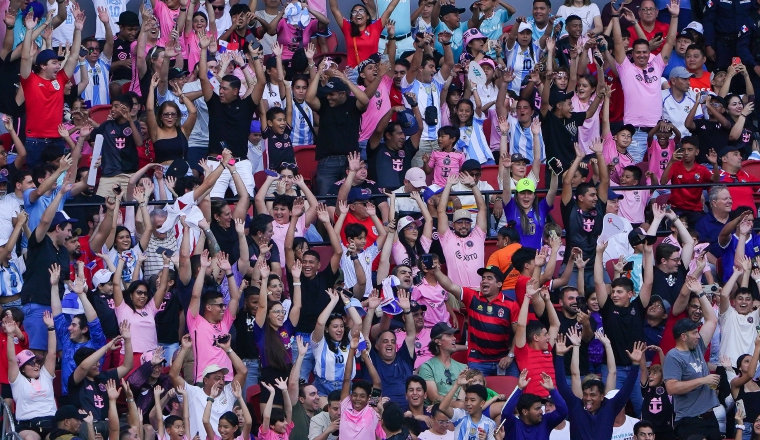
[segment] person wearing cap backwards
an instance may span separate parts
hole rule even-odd
[[[443,45],[438,41],[437,36],[440,33],[451,33],[450,45],[454,59],[458,61],[464,47],[463,42],[463,34],[469,27],[469,22],[460,22],[460,15],[467,11],[463,8],[458,8],[453,4],[441,4],[438,16],[432,15],[432,23],[436,37],[435,42],[435,50],[442,54],[444,51]]]
[[[667,33],[666,43],[660,49],[652,52],[657,55],[650,57],[649,41],[639,38],[630,40],[633,50],[632,61],[627,57],[621,33],[620,18],[621,14],[634,21],[632,12],[623,10],[622,5],[618,8],[612,6],[613,12],[612,18],[614,43],[614,58],[624,94],[624,123],[633,125],[637,130],[633,137],[629,152],[636,162],[641,162],[647,149],[646,140],[649,131],[661,118],[662,108],[660,80],[676,40],[680,0],[671,0],[667,7],[671,15],[670,26],[662,31]],[[637,31],[647,33],[650,39],[657,30],[650,27],[654,26],[657,10],[652,0],[645,0],[639,12],[643,20],[644,15],[649,14],[643,26],[652,29],[650,34],[638,27]]]
[[[552,435],[552,430],[564,420],[568,413],[568,408],[563,398],[554,386],[554,381],[545,371],[528,379],[529,369],[523,369],[518,380],[517,389],[509,398],[502,410],[501,416],[504,421],[504,433],[506,438],[517,440],[549,440]],[[525,391],[532,381],[539,382],[544,391],[548,391],[549,395],[544,397]],[[555,410],[544,414],[542,407],[545,402],[551,402],[556,408]],[[513,417],[516,410],[519,417]]]
[[[47,438],[50,440],[79,440],[82,422],[87,424],[88,438],[95,435],[93,423],[94,419],[92,414],[88,414],[84,409],[78,409],[73,405],[63,405],[56,411],[54,416],[55,428],[52,430]]]
[[[98,18],[105,26],[105,44],[101,52],[100,44],[94,36],[83,39],[82,44],[87,51],[84,62],[80,62],[75,70],[75,75],[79,73],[79,69],[87,69],[87,73],[89,81],[82,95],[85,102],[89,101],[92,106],[106,104],[110,102],[109,80],[113,51],[114,39],[111,27],[109,23],[109,14],[107,8],[100,6],[97,10]]]
[[[525,17],[518,17],[507,36],[505,47],[505,63],[508,68],[514,70],[514,78],[510,83],[509,89],[519,94],[521,89],[521,85],[524,78],[528,76],[538,63],[544,49],[540,46],[546,41],[544,37],[538,42],[534,42],[532,38],[532,29],[531,25],[527,23]]]
[[[501,286],[505,276],[497,266],[489,266],[478,269],[477,274],[481,276],[480,291],[455,284],[451,279],[440,271],[440,265],[435,263],[434,268],[437,281],[447,291],[462,301],[467,309],[468,329],[468,367],[481,371],[486,376],[496,375],[498,370],[507,370],[508,375],[519,376],[519,371],[513,362],[514,356],[510,351],[512,341],[520,308],[516,303],[501,292]]]
[[[738,147],[734,145],[729,145],[720,150],[719,156],[721,160],[720,182],[760,182],[755,176],[741,169],[742,165],[742,156]],[[751,207],[754,215],[757,216],[757,208],[754,202],[753,196],[760,188],[760,186],[746,186],[738,187],[727,187],[732,199],[732,209],[734,210],[742,206],[746,206]]]
[[[663,376],[668,394],[673,397],[675,412],[674,430],[677,438],[684,439],[696,434],[709,440],[718,440],[722,438],[713,409],[721,404],[717,398],[716,390],[721,379],[719,374],[710,374],[708,365],[704,358],[707,343],[712,339],[717,323],[712,307],[706,302],[702,302],[706,320],[700,328],[698,323],[686,318],[677,321],[673,328],[673,335],[676,340],[676,347],[667,353],[663,368]],[[728,294],[720,301],[728,304]]]

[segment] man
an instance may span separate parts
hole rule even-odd
[[[719,240],[722,231],[725,227],[729,220],[729,216],[732,211],[733,200],[729,188],[722,185],[710,187],[708,194],[708,199],[709,211],[702,216],[696,223],[694,227],[699,235],[701,241],[710,243],[706,249],[709,261],[714,264],[723,254],[723,247]],[[724,240],[723,244],[727,245],[734,228],[731,228]],[[715,167],[716,172],[719,172],[719,168]]]
[[[696,162],[696,158],[699,154],[700,146],[699,139],[693,135],[682,138],[680,151],[673,154],[666,165],[660,180],[660,184],[665,185],[669,182],[673,184],[688,184],[705,183],[718,180],[720,171],[717,165],[717,154],[711,149],[707,157],[709,162],[713,164],[712,172],[705,166]],[[704,213],[701,195],[705,188],[695,188],[673,188],[669,202],[672,208],[679,216],[685,214],[690,216],[690,224],[698,224]],[[707,237],[700,232],[700,237],[703,241],[707,241]],[[710,194],[714,191],[715,187],[711,187]],[[731,205],[729,202],[729,211]]]
[[[132,62],[130,46],[132,42],[136,40],[140,27],[140,23],[138,15],[132,11],[123,11],[118,17],[116,24],[120,27],[113,45],[110,69],[112,84],[109,84],[110,92],[111,96],[117,96],[121,90],[121,85],[131,81],[131,72]]]
[[[64,281],[70,280],[69,253],[65,245],[67,240],[71,237],[72,224],[77,221],[68,217],[63,211],[56,212],[65,192],[62,188],[53,199],[52,203],[45,209],[38,224],[28,241],[28,253],[27,268],[24,274],[24,284],[21,291],[21,298],[24,314],[24,327],[29,335],[29,347],[37,355],[43,355],[47,348],[47,332],[45,326],[41,325],[43,313],[50,310],[51,288],[48,270],[53,264],[59,264],[61,271],[58,292],[64,292]]]
[[[304,350],[299,350],[299,354],[291,370],[288,382],[288,391],[292,408],[292,414],[291,419],[295,425],[289,436],[294,440],[309,440],[311,420],[316,416],[322,412],[320,404],[320,397],[317,389],[314,385],[306,383],[301,385],[300,380],[300,373],[303,360],[306,354]]]
[[[61,211],[64,207],[64,202],[88,187],[86,178],[72,186],[68,185],[69,191],[64,191],[63,186],[57,186],[57,179],[65,172],[75,172],[73,165],[71,155],[61,157],[59,166],[57,168],[54,163],[41,164],[32,169],[32,178],[36,186],[25,191],[23,196],[24,202],[24,208],[29,214],[29,227],[32,229],[36,228],[41,216],[44,211],[53,201],[58,192],[63,191],[63,196],[56,208]]]
[[[184,386],[187,394],[190,416],[191,423],[188,432],[199,432],[204,429],[202,423],[203,414],[212,389],[215,384],[223,387],[220,395],[211,400],[212,404],[210,422],[214,429],[217,430],[220,416],[233,409],[236,399],[232,391],[232,383],[225,383],[224,377],[229,371],[221,366],[213,364],[204,366],[201,376],[201,386],[192,385],[186,382],[180,375],[181,370],[187,353],[193,349],[193,343],[191,337],[186,334],[181,341],[181,347],[171,367],[169,374],[175,387]],[[230,337],[224,342],[218,340],[218,345],[229,357],[235,372],[234,380],[240,384],[244,383],[247,373],[247,369],[242,361],[230,347]]]
[[[531,380],[527,378],[530,370],[523,369],[518,380],[517,389],[509,398],[502,411],[501,416],[505,423],[504,429],[505,437],[517,440],[549,440],[553,429],[564,420],[568,413],[568,408],[560,394],[555,387],[550,376],[542,371],[541,376],[541,386],[549,392],[549,397],[544,399],[537,395],[528,393],[524,391]],[[555,411],[545,413],[542,408],[544,400],[550,400],[556,407]],[[519,417],[513,417],[516,409]]]
[[[92,106],[107,104],[110,102],[110,96],[109,83],[112,55],[113,57],[114,38],[109,21],[109,13],[107,8],[98,8],[97,11],[99,20],[105,25],[105,43],[101,53],[100,43],[92,36],[81,41],[88,53],[85,57],[85,61],[84,65],[79,65],[75,73],[79,73],[78,68],[87,69],[87,74],[89,81],[83,93],[83,97],[86,103],[89,101]],[[131,108],[131,102],[128,108]]]
[[[618,72],[623,88],[625,105],[624,114],[624,123],[633,125],[637,130],[628,151],[633,157],[636,163],[641,162],[648,147],[646,142],[649,131],[658,123],[662,114],[660,78],[666,66],[676,38],[679,8],[679,0],[675,0],[667,6],[671,15],[670,25],[667,31],[667,38],[662,50],[650,59],[649,41],[642,38],[635,39],[631,45],[633,49],[632,61],[628,59],[622,37],[620,21],[621,8],[613,8],[613,16],[614,56]],[[640,11],[643,21],[644,9],[648,10],[649,23],[654,26],[657,10],[652,0],[645,0]],[[648,38],[652,37],[656,31],[652,27],[652,33]],[[647,73],[642,76],[642,70]]]
[[[719,156],[721,160],[720,182],[758,182],[758,179],[754,176],[741,169],[742,163],[742,156],[741,151],[736,145],[730,145],[725,147],[720,151]],[[741,206],[751,206],[756,217],[757,213],[757,209],[754,200],[754,193],[758,192],[758,187],[754,186],[731,186],[728,190],[731,195],[732,201],[732,209],[736,209]]]
[[[250,123],[263,95],[265,81],[259,81],[255,84],[248,68],[242,70],[248,87],[243,100],[239,95],[241,84],[239,79],[233,75],[225,75],[219,85],[219,94],[216,94],[207,74],[208,66],[206,53],[211,41],[210,36],[204,36],[200,41],[199,77],[204,100],[207,104],[209,116],[209,144],[208,155],[215,158],[226,148],[230,149],[235,160],[235,168],[245,183],[250,197],[255,197],[253,174],[250,162],[247,157],[248,151],[248,139]],[[230,188],[234,194],[238,195],[231,172],[225,169],[214,185],[211,196],[223,198],[226,190]],[[263,67],[256,54],[253,64],[256,78],[264,78]],[[208,160],[207,164],[212,170],[221,165],[217,160]]]
[[[673,335],[673,329],[676,323],[683,319],[688,319],[701,326],[703,322],[703,305],[712,308],[710,295],[699,296],[703,291],[701,283],[690,280],[698,280],[704,264],[699,261],[695,269],[687,278],[687,282],[682,289],[678,299],[674,302],[666,323],[659,346],[665,354],[676,347],[676,339]],[[653,364],[659,364],[660,360],[659,356],[655,356],[652,360]],[[709,347],[705,354],[705,360],[709,359],[708,355]],[[713,312],[712,319],[718,319]],[[705,344],[709,346],[709,341]]]
[[[416,96],[416,101],[426,109],[421,111],[424,115],[419,146],[417,153],[412,162],[413,167],[422,167],[422,156],[433,151],[438,146],[437,137],[437,129],[442,126],[441,119],[441,110],[440,94],[446,81],[450,74],[455,62],[451,46],[451,33],[440,33],[438,37],[443,47],[443,63],[438,71],[435,59],[429,55],[423,56],[423,51],[433,44],[432,36],[428,35],[421,39],[420,35],[415,36],[415,52],[405,77],[401,78],[401,87],[404,92],[412,91]]]
[[[425,327],[424,315],[427,311],[427,306],[411,299],[410,304],[410,309],[415,328],[415,358],[414,367],[415,371],[419,370],[420,366],[433,357],[429,347],[430,341],[434,339],[433,330],[429,327]],[[383,331],[398,327],[399,323],[404,324],[397,320],[392,320],[392,316],[386,313],[382,316],[379,324],[372,326],[370,337],[374,340],[378,338]],[[395,332],[397,341],[397,349],[400,350],[405,340],[406,334],[404,331],[398,330]],[[396,267],[406,267],[403,264]],[[452,332],[456,331],[451,329]]]
[[[674,427],[677,438],[687,438],[691,435],[696,434],[710,440],[720,440],[721,436],[718,423],[713,411],[716,406],[720,405],[715,391],[720,381],[720,374],[710,374],[707,362],[704,359],[705,341],[711,341],[717,322],[713,309],[708,304],[702,308],[707,319],[700,329],[698,324],[689,319],[681,319],[674,326],[673,335],[676,340],[676,347],[667,353],[663,370],[663,376],[668,394],[673,397],[673,402],[676,413]]]
[[[345,179],[339,180],[333,185],[327,195],[337,195],[337,200],[327,200],[328,210],[331,216],[335,216],[335,207],[338,201],[347,200],[352,190],[357,188],[363,193],[374,195],[373,202],[380,211],[383,221],[390,221],[389,208],[386,197],[376,183],[376,181],[368,179],[369,172],[367,163],[361,160],[358,152],[352,152],[347,155],[348,163],[345,171],[346,175]]]
[[[335,181],[339,180],[341,171],[348,165],[346,154],[359,151],[359,137],[361,118],[369,102],[367,95],[353,83],[341,72],[336,69],[324,71],[331,77],[324,87],[320,87],[320,79],[318,74],[312,77],[305,99],[310,108],[319,115],[320,126],[332,128],[328,130],[320,130],[316,137],[316,156],[317,166],[320,171],[316,179],[316,195],[326,195]],[[322,71],[326,68],[324,59],[319,66]],[[317,91],[321,92],[321,97],[317,96]]]
[[[406,183],[399,178],[412,168],[411,162],[419,146],[421,133],[419,129],[408,135],[399,122],[390,122],[382,133],[375,133],[369,140],[367,147],[368,177],[376,182],[379,188],[397,188]],[[419,115],[419,108],[415,105],[414,112],[418,120],[418,128],[422,123],[422,119]],[[382,135],[382,140],[378,139]]]
[[[220,35],[224,34],[232,25],[232,21],[229,12],[231,6],[239,3],[239,0],[214,0],[212,4],[217,32]]]
[[[660,346],[663,336],[667,319],[671,311],[671,307],[670,303],[663,299],[658,295],[652,295],[650,299],[650,303],[646,310],[646,319],[644,325],[644,330],[645,340],[648,346]],[[648,351],[647,354],[648,361],[651,362],[654,357],[655,353]]]
[[[662,90],[662,118],[671,122],[679,131],[683,137],[681,142],[692,133],[685,126],[685,120],[693,106],[698,106],[697,115],[702,115],[701,107],[696,103],[696,95],[691,89],[691,80],[695,76],[684,66],[678,66],[669,71],[669,80],[670,88]]]
[[[457,194],[449,197],[453,204],[461,209],[469,211],[472,220],[477,222],[477,215],[480,210],[477,203],[477,198],[475,197],[471,188],[461,180],[452,186],[451,191],[458,193],[469,193],[474,195]],[[481,179],[482,175],[482,166],[478,160],[472,159],[468,159],[460,166],[460,172],[470,177],[474,180],[474,185],[482,193],[495,190],[486,180]],[[494,205],[493,213],[495,217],[500,217],[503,207],[500,194],[493,194],[489,196],[490,203]]]
[[[510,300],[500,290],[504,277],[500,269],[494,266],[483,267],[477,271],[481,277],[480,291],[457,285],[440,271],[440,265],[434,265],[436,279],[445,290],[461,300],[467,309],[468,329],[468,367],[479,370],[486,376],[496,375],[498,370],[505,370],[513,376],[519,375],[516,364],[513,364],[514,356],[510,349],[520,309],[515,301]]]
[[[552,363],[552,348],[555,343],[559,329],[559,320],[551,301],[548,288],[539,288],[538,280],[532,279],[528,284],[524,299],[518,317],[514,340],[514,346],[515,360],[523,371],[527,368],[529,372],[533,372],[529,377],[526,373],[528,382],[526,392],[543,397],[548,397],[550,389],[541,387],[538,379],[548,375],[553,382],[555,374]],[[538,320],[528,321],[528,310],[533,296],[537,296],[544,302],[546,314],[550,325],[548,329]]]
[[[725,0],[721,2],[706,3],[703,22],[704,28],[704,35],[707,58],[711,61],[716,63],[716,68],[720,70],[725,71],[731,63],[732,59],[737,53],[737,39],[744,33],[745,25],[755,5],[751,2],[744,2],[740,0]]]
[[[649,421],[643,420],[636,423],[633,428],[633,432],[636,440],[644,440],[651,439],[655,438],[654,427]]]
[[[663,299],[672,304],[676,300],[683,285],[688,272],[687,268],[693,257],[695,242],[687,228],[676,214],[671,210],[664,211],[661,206],[654,204],[652,207],[654,214],[652,225],[659,225],[664,217],[667,217],[671,224],[677,229],[679,239],[683,246],[679,248],[665,242],[657,246],[654,263],[656,266],[654,270],[653,290]],[[657,229],[650,225],[649,234],[653,234]]]
[[[402,194],[416,192],[421,195],[427,186],[425,173],[422,168],[412,167],[405,172],[402,186],[393,189],[393,193],[398,194]],[[391,208],[395,215],[402,216],[420,214],[420,208],[416,201],[410,197],[395,197],[395,206]]]
[[[584,43],[585,41],[583,34],[583,20],[577,15],[573,14],[565,17],[564,28],[565,35],[557,40],[556,51],[559,66],[569,67],[572,61],[570,53],[570,49]]]
[[[580,373],[582,377],[589,373],[588,349],[588,345],[590,341],[594,340],[594,333],[597,329],[598,325],[596,319],[590,319],[588,309],[584,310],[579,309],[578,301],[582,296],[576,287],[568,286],[560,289],[560,295],[559,304],[561,308],[557,314],[560,323],[559,330],[559,334],[567,334],[571,327],[575,328],[581,335],[582,339],[579,360]],[[570,371],[571,358],[565,358],[565,371]],[[571,377],[567,377],[568,383]]]
[[[485,202],[481,193],[472,176],[466,173],[458,175],[453,175],[449,177],[446,185],[441,195],[441,201],[438,205],[438,219],[437,228],[440,242],[448,269],[448,276],[454,284],[469,287],[478,286],[478,281],[475,274],[485,263],[485,251],[484,244],[487,228],[487,215]],[[447,206],[446,202],[452,189],[452,185],[461,182],[473,192],[477,208],[475,227],[472,227],[472,218],[469,211],[461,209],[454,212],[452,228],[450,228],[446,212]]]
[[[622,409],[616,416],[613,423],[613,428],[612,439],[632,439],[634,435],[634,425],[641,420],[626,415],[625,409]],[[606,393],[605,397],[609,399],[613,398],[620,391],[616,389],[615,390],[611,390]]]
[[[32,31],[38,24],[31,13],[22,19],[26,31],[22,45],[20,66],[21,86],[24,92],[27,117],[25,146],[28,154],[26,166],[33,167],[41,162],[41,153],[45,146],[55,145],[60,151],[64,151],[64,142],[58,133],[64,98],[64,85],[72,76],[78,60],[77,56],[70,56],[61,67],[63,57],[59,57],[52,49],[43,50],[38,53],[33,63],[39,67],[39,73],[32,72]],[[79,48],[81,44],[81,34],[85,19],[84,12],[78,12],[75,18],[75,27],[72,47]],[[60,8],[65,18],[65,8]],[[20,13],[17,23],[21,20]]]
[[[660,34],[664,36],[668,35],[670,26],[666,23],[657,20],[658,10],[653,0],[644,0],[639,9],[639,20],[633,21],[634,25],[627,28],[630,35],[636,37],[630,39],[631,44],[629,47],[633,48],[633,44],[636,39],[644,39],[648,41],[654,39],[656,34]],[[653,55],[658,55],[663,48],[658,47],[651,51]],[[631,14],[626,14],[630,20]]]
[[[308,440],[337,440],[340,424],[341,409],[340,406],[340,390],[335,390],[328,394],[327,399],[327,410],[318,413],[310,420]]]
[[[77,438],[83,421],[88,415],[87,410],[79,409],[73,405],[64,405],[56,410],[54,421],[56,423],[56,427],[49,433],[49,440],[68,439]],[[92,423],[87,424],[91,427]],[[94,435],[94,428],[92,432]]]
[[[690,92],[696,93],[703,92],[709,92],[713,89],[710,83],[711,76],[706,70],[705,65],[706,59],[705,50],[702,45],[692,44],[687,48],[685,56],[686,67],[693,76],[690,79]]]
[[[546,31],[546,27],[550,22],[551,12],[552,8],[550,0],[534,0],[532,6],[532,14],[527,23],[531,25],[533,29],[532,38],[534,40],[538,40],[543,36]]]

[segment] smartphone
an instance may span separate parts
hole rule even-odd
[[[585,297],[583,296],[578,296],[576,304],[578,309],[583,312],[586,313],[588,312],[587,307],[587,301]]]
[[[79,52],[79,55],[80,57],[84,57],[88,55],[89,53],[90,52],[86,49],[85,48],[81,48]]]
[[[671,205],[669,204],[665,204],[667,205],[664,205],[662,209],[666,211],[670,211],[671,209]]]
[[[657,32],[654,36],[655,38],[659,38],[662,39],[663,37],[663,32]]]
[[[622,5],[624,2],[624,0],[616,0],[614,4],[614,8],[617,9],[619,9]]]
[[[420,39],[424,39],[425,33],[423,32],[417,32],[416,34],[416,38]]]
[[[368,404],[373,407],[377,407],[381,394],[381,390],[379,390],[375,388],[373,388],[370,396]]]
[[[732,64],[734,65],[741,64],[741,58],[739,57],[733,57],[732,60]]]
[[[563,173],[563,168],[562,164],[560,160],[554,157],[552,157],[547,161],[547,165],[550,169],[555,175],[559,175]]]
[[[277,172],[268,169],[264,171],[266,175],[273,177],[275,177],[279,178],[279,174]]]
[[[249,44],[251,48],[251,49],[256,50],[260,48],[261,44],[257,38],[252,34],[248,34],[245,38],[245,39]]]
[[[164,247],[163,251],[159,251],[158,248],[156,252],[158,254],[164,254],[168,257],[172,257],[174,253],[174,251],[170,249],[165,249]]]
[[[433,260],[433,255],[431,254],[424,254],[421,256],[421,260],[423,264],[426,269],[432,269],[434,263]]]
[[[223,335],[216,339],[215,344],[221,343],[223,344],[229,341],[231,337],[230,334],[225,334],[227,335]]]
[[[156,248],[155,253],[159,255],[163,254],[163,253],[168,251],[170,250],[164,247],[160,246]]]

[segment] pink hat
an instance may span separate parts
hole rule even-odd
[[[497,69],[493,60],[489,58],[483,58],[479,63],[481,66],[485,64],[490,65],[493,69]]]
[[[18,363],[19,369],[20,368],[24,365],[31,360],[34,360],[36,356],[35,355],[32,351],[28,350],[23,350],[23,351],[16,355],[17,365]]]
[[[480,39],[487,40],[487,37],[482,34],[477,28],[471,28],[463,33],[463,45],[466,47],[471,40],[476,39]]]

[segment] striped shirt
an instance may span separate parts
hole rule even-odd
[[[519,312],[519,308],[516,302],[509,299],[502,293],[498,293],[496,297],[489,301],[479,292],[463,286],[461,300],[468,309],[468,322],[469,326],[468,339],[468,362],[493,362],[499,360],[508,354],[513,335],[512,324],[516,322]]]
[[[314,136],[306,119],[303,114],[305,112],[311,122],[312,127],[314,119],[312,108],[304,103],[297,104],[293,99],[292,123],[291,140],[293,146],[314,145]],[[303,112],[299,110],[299,106],[303,111]]]
[[[368,297],[372,291],[372,263],[379,254],[380,250],[375,242],[357,254],[361,266],[364,270],[366,278],[365,297]],[[350,289],[357,284],[357,280],[353,262],[346,252],[347,248],[343,246],[343,254],[340,261],[341,269],[344,275],[345,287]]]
[[[91,65],[88,61],[84,63],[89,77],[89,82],[81,96],[86,101],[90,101],[92,106],[106,104],[110,104],[109,93],[109,77],[111,62],[102,52],[95,65]],[[78,64],[74,74],[79,74],[80,67]],[[76,79],[79,80],[79,75]]]
[[[443,126],[441,122],[441,113],[440,108],[441,106],[440,97],[445,81],[439,70],[434,76],[431,83],[423,83],[415,79],[411,84],[407,82],[406,76],[402,78],[401,88],[403,93],[412,92],[417,96],[417,101],[423,114],[423,123],[421,141],[432,140],[437,140],[437,129]],[[430,106],[437,107],[437,116],[438,124],[433,126],[429,126],[424,119],[425,109]]]
[[[338,381],[342,380],[344,375],[349,349],[348,345],[342,349],[339,345],[336,352],[331,350],[328,344],[335,344],[331,341],[328,342],[327,337],[323,337],[316,345],[313,350],[315,361],[314,372],[316,376],[328,381]],[[355,375],[355,358],[350,360],[354,364],[351,376],[352,380]]]
[[[7,297],[20,294],[23,284],[22,269],[15,262],[11,260],[8,267],[0,266],[0,296]]]
[[[515,77],[509,86],[509,89],[519,94],[520,92],[523,79],[528,76],[538,62],[543,52],[534,41],[531,46],[523,50],[516,41],[512,49],[506,48],[505,63],[508,68],[513,68]]]
[[[471,417],[464,409],[454,407],[451,422],[454,424],[457,440],[474,440],[479,439],[479,430],[486,431],[486,440],[495,440],[494,436],[496,425],[494,421],[483,414],[477,423],[473,421]]]
[[[467,159],[474,159],[483,164],[489,161],[494,161],[488,140],[484,132],[483,125],[484,121],[483,114],[477,115],[473,116],[473,122],[471,126],[460,126],[460,138],[457,143],[457,148],[465,153]]]
[[[513,154],[518,153],[527,159],[532,163],[534,161],[533,152],[533,137],[530,126],[526,127],[522,127],[516,118],[510,114],[508,117],[509,127],[508,137],[510,148],[510,153]],[[543,160],[545,156],[545,147],[542,132],[539,136],[541,156]]]

